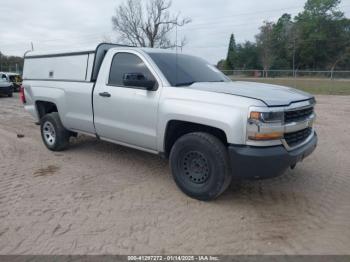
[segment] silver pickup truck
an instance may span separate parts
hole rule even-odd
[[[266,84],[232,81],[210,64],[198,57],[157,49],[136,48],[109,44],[101,44],[95,49],[45,53],[35,52],[26,53],[23,76],[24,80],[20,95],[26,109],[41,126],[42,139],[47,148],[53,151],[59,151],[67,148],[70,137],[80,133],[93,136],[98,139],[157,154],[169,159],[174,180],[180,189],[189,196],[204,201],[212,200],[224,192],[231,183],[232,178],[254,179],[274,177],[282,174],[288,168],[292,168],[315,150],[317,143],[317,136],[313,127],[315,99],[309,94],[290,88]]]

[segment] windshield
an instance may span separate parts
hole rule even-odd
[[[200,58],[188,55],[180,54],[177,55],[173,53],[154,53],[150,52],[149,55],[157,65],[172,86],[188,86],[194,83],[199,82],[229,82],[230,80],[222,73],[215,67],[204,60]]]

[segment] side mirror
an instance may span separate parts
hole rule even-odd
[[[125,73],[123,77],[123,84],[126,86],[138,87],[143,88],[150,91],[154,91],[156,86],[156,81],[152,80],[148,80],[142,73]]]

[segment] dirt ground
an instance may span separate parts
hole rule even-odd
[[[0,98],[0,254],[350,254],[350,96],[318,96],[318,112],[317,128],[319,135],[319,146],[316,152],[293,171],[289,171],[282,177],[264,181],[247,181],[233,186],[217,201],[205,203],[190,199],[180,192],[173,181],[166,161],[156,156],[115,145],[98,141],[94,138],[80,137],[73,142],[70,150],[60,153],[49,152],[43,145],[38,128],[20,104],[18,98]],[[18,138],[16,134],[23,134],[24,138]]]

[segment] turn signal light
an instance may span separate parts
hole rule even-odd
[[[257,133],[253,136],[249,136],[249,139],[252,140],[262,141],[271,140],[275,140],[282,139],[283,137],[283,133],[278,132],[274,132],[272,133],[268,133],[264,134],[260,133]]]

